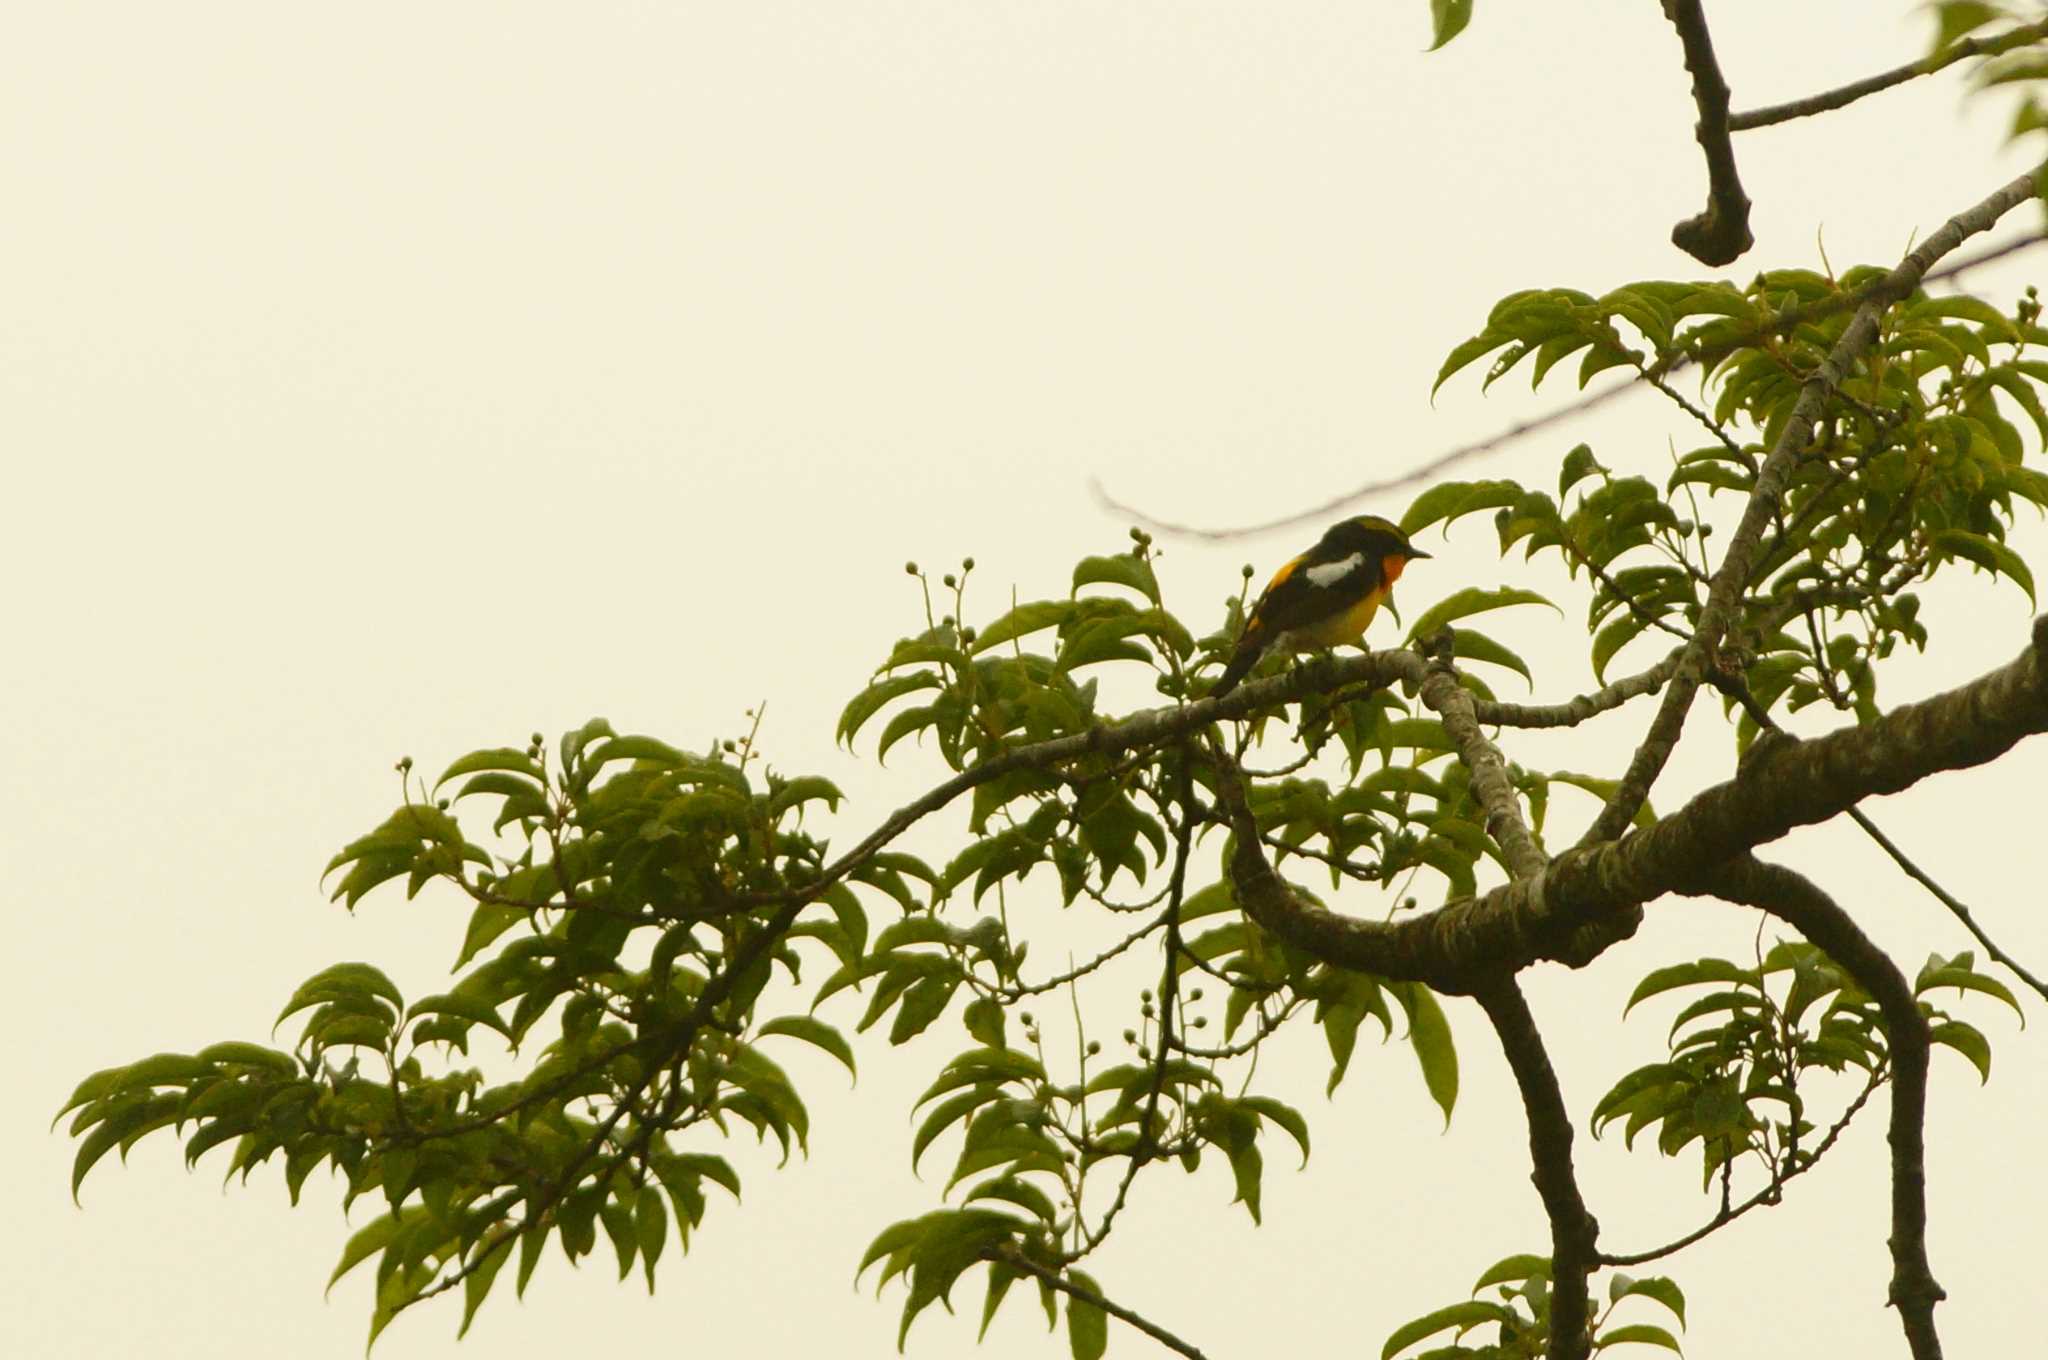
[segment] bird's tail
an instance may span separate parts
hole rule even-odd
[[[1248,631],[1241,640],[1217,683],[1209,692],[1208,698],[1220,698],[1232,691],[1257,663],[1263,654],[1262,639]]]

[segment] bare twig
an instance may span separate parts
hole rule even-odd
[[[1750,202],[1740,184],[1729,136],[1730,91],[1720,71],[1700,0],[1662,0],[1664,12],[1680,37],[1698,116],[1695,135],[1706,157],[1709,179],[1708,205],[1701,213],[1678,224],[1671,233],[1673,244],[1709,266],[1724,266],[1742,255],[1755,242],[1748,225]]]
[[[1456,465],[1501,450],[1526,437],[1569,422],[1647,384],[1651,377],[1666,377],[1696,366],[1710,368],[1733,352],[1773,335],[1782,335],[1808,323],[1858,307],[1887,283],[1881,279],[1857,289],[1784,310],[1766,325],[1692,352],[1676,351],[1632,377],[1595,390],[1543,415],[1512,423],[1495,434],[1453,448],[1395,476],[1361,484],[1308,507],[1271,520],[1229,527],[1207,527],[1164,520],[1110,495],[1098,477],[1089,487],[1103,509],[1161,534],[1217,542],[1323,521],[1362,501],[1429,482]],[[1947,267],[1927,273],[1921,283],[1950,282],[1986,264],[2048,241],[2048,233],[2035,233],[1960,259]]]
[[[1969,908],[1949,893],[1911,859],[1859,808],[1851,808],[1848,813],[1866,833],[1882,848],[1907,875],[1921,884],[1950,910],[1993,959],[2004,965],[2044,998],[2048,998],[2048,985],[2031,973],[1998,946],[1978,924]]]
[[[1726,124],[1732,132],[1746,131],[1838,109],[1867,96],[1934,73],[1968,57],[1997,55],[2048,37],[2048,19],[1985,38],[1969,37],[1924,58],[1820,93],[1784,103],[1730,114]]]
[[[1006,1244],[995,1249],[991,1257],[1035,1279],[1046,1286],[1095,1307],[1137,1329],[1175,1352],[1192,1360],[1207,1360],[1199,1349],[1131,1310],[1117,1304],[1095,1291],[1073,1282],[1065,1275],[1032,1260],[1013,1244]]]

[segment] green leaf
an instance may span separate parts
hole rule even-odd
[[[1607,470],[1594,455],[1589,444],[1581,443],[1573,448],[1565,457],[1561,466],[1558,488],[1558,495],[1561,501],[1569,490],[1581,480]]]
[[[1001,1004],[991,997],[978,997],[966,1007],[963,1019],[969,1034],[985,1046],[1002,1047],[1005,1042],[1005,1013]]]
[[[285,1077],[296,1077],[299,1073],[298,1062],[289,1054],[247,1042],[227,1041],[211,1045],[194,1056],[199,1062],[217,1065],[234,1065],[263,1068]]]
[[[2035,598],[2033,579],[2030,571],[2017,553],[2003,543],[1989,537],[1956,529],[1943,529],[1932,535],[1931,545],[1937,552],[1963,558],[1996,575],[2005,575],[2021,586],[2032,604]]]
[[[1438,50],[1459,35],[1469,23],[1472,15],[1473,0],[1430,0],[1433,34],[1430,51]]]
[[[1479,1300],[1470,1300],[1438,1309],[1403,1325],[1390,1335],[1382,1350],[1382,1360],[1389,1360],[1398,1352],[1417,1341],[1449,1328],[1457,1327],[1459,1334],[1483,1323],[1510,1321],[1514,1315],[1512,1310],[1497,1304]]]
[[[1459,1074],[1456,1053],[1448,1023],[1433,993],[1419,982],[1390,983],[1387,988],[1401,1004],[1409,1020],[1409,1041],[1417,1056],[1428,1091],[1443,1112],[1447,1128],[1458,1092]]]
[[[346,962],[331,966],[303,983],[274,1022],[274,1026],[300,1010],[330,1001],[374,996],[391,1003],[393,1007],[402,1012],[405,1004],[402,995],[385,974],[370,964],[357,962]]]
[[[1533,686],[1533,675],[1526,662],[1516,653],[1490,638],[1473,630],[1452,628],[1451,632],[1453,644],[1453,655],[1460,659],[1498,665],[1516,672]]]
[[[1070,1295],[1068,1299],[1067,1317],[1070,1352],[1073,1360],[1100,1360],[1107,1348],[1107,1315],[1096,1305]],[[1099,1297],[1102,1292],[1092,1277],[1080,1270],[1069,1268],[1065,1274],[1071,1282]]]
[[[1076,614],[1077,606],[1073,600],[1049,600],[1018,605],[978,632],[971,646],[971,652],[978,655],[1002,644],[1050,627],[1062,626]]]
[[[664,1250],[668,1235],[668,1214],[660,1190],[651,1184],[641,1186],[634,1208],[634,1232],[643,1265],[644,1275],[650,1295],[654,1289],[654,1271],[657,1260]]]
[[[458,1341],[466,1334],[476,1313],[487,1296],[498,1274],[512,1255],[508,1232],[501,1236],[494,1236],[478,1244],[470,1270],[463,1283],[464,1309],[458,1332]]]
[[[1400,519],[1401,531],[1411,538],[1425,528],[1441,520],[1448,526],[1462,516],[1482,509],[1506,507],[1518,504],[1526,494],[1519,484],[1506,480],[1486,480],[1477,482],[1445,482],[1436,484],[1419,495]]]
[[[1409,631],[1409,638],[1424,638],[1432,635],[1451,622],[1474,614],[1521,604],[1540,604],[1555,609],[1559,608],[1536,591],[1504,586],[1493,590],[1469,587],[1459,590],[1424,612]]]
[[[1609,1290],[1610,1303],[1618,1303],[1623,1297],[1638,1296],[1647,1297],[1661,1304],[1676,1315],[1683,1329],[1685,1322],[1685,1300],[1681,1289],[1672,1279],[1662,1276],[1637,1279],[1617,1272],[1611,1279]]]
[[[545,771],[541,764],[524,750],[506,747],[474,751],[454,761],[437,779],[434,786],[437,790],[451,779],[459,775],[490,771],[501,771],[519,774],[540,783],[545,783]]]
[[[839,1060],[852,1075],[857,1075],[855,1056],[850,1044],[840,1031],[830,1024],[802,1015],[786,1015],[771,1019],[758,1027],[757,1036],[782,1035],[802,1040],[820,1048]]]
[[[1726,960],[1709,957],[1692,962],[1677,964],[1653,970],[1635,988],[1624,1008],[1624,1018],[1637,1002],[1679,987],[1715,983],[1732,984],[1758,988],[1762,982],[1756,970],[1744,969]]]
[[[837,729],[837,740],[850,745],[860,728],[891,700],[922,689],[937,688],[944,682],[936,672],[919,671],[908,674],[886,677],[871,684],[847,704],[840,717]]]
[[[1125,587],[1142,595],[1157,606],[1161,601],[1159,586],[1150,562],[1127,553],[1104,557],[1094,556],[1083,559],[1074,570],[1071,589],[1077,594],[1085,584],[1111,584]]]
[[[478,905],[471,916],[459,956],[454,966],[458,970],[512,926],[529,919],[530,913],[525,909],[486,902]]]
[[[1929,1033],[1931,1043],[1950,1047],[1968,1059],[1980,1073],[1980,1083],[1988,1082],[1991,1064],[1991,1051],[1987,1038],[1973,1026],[1961,1021],[1946,1021],[1932,1026]]]
[[[1534,1254],[1517,1254],[1503,1259],[1492,1266],[1474,1283],[1471,1292],[1475,1295],[1496,1284],[1534,1280],[1548,1281],[1552,1276],[1552,1263],[1550,1257]]]
[[[1974,951],[1966,951],[1949,960],[1932,953],[1918,975],[1915,985],[1915,996],[1940,987],[1954,987],[1966,991],[1974,991],[1995,997],[2011,1007],[2020,1018],[2024,1028],[2024,1014],[2014,994],[1999,980],[1974,970]]]
[[[1240,1099],[1237,1103],[1240,1108],[1254,1112],[1285,1130],[1297,1143],[1304,1167],[1309,1157],[1310,1147],[1308,1125],[1300,1112],[1271,1097],[1251,1096]]]
[[[1649,1324],[1634,1324],[1610,1329],[1595,1338],[1595,1350],[1603,1350],[1611,1346],[1626,1344],[1655,1345],[1682,1354],[1682,1349],[1676,1339],[1664,1328]]]

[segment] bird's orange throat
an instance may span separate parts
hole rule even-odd
[[[1386,556],[1382,560],[1382,578],[1389,588],[1401,575],[1408,559],[1404,555],[1395,554]]]

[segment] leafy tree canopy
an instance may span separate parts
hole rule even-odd
[[[1436,386],[1525,375],[1541,390],[1655,388],[1691,435],[1663,460],[1587,444],[1521,458],[1512,477],[1409,479],[1401,528],[1490,537],[1503,561],[1560,564],[1575,594],[1476,585],[1446,592],[1390,651],[1267,661],[1239,691],[1206,697],[1243,624],[1244,595],[1221,620],[1185,602],[1142,528],[1004,607],[984,607],[969,562],[934,579],[913,564],[925,606],[844,706],[836,738],[875,756],[935,751],[948,776],[849,844],[826,843],[820,813],[859,817],[827,778],[779,766],[754,736],[694,751],[605,723],[470,752],[432,774],[402,764],[400,805],[327,864],[333,897],[348,908],[445,884],[470,905],[454,982],[442,993],[409,997],[371,962],[337,962],[292,989],[277,1017],[289,1047],[233,1040],[95,1072],[66,1101],[78,1184],[106,1156],[164,1129],[241,1177],[276,1166],[293,1196],[323,1167],[379,1211],[346,1241],[334,1274],[375,1271],[372,1341],[401,1311],[446,1294],[467,1324],[505,1276],[521,1291],[547,1254],[604,1255],[648,1281],[699,1232],[731,1228],[741,1178],[721,1149],[743,1135],[800,1155],[813,1131],[805,1097],[778,1058],[805,1044],[856,1070],[862,1042],[914,1046],[929,1062],[908,1153],[947,1170],[929,1201],[881,1225],[858,1269],[900,1292],[899,1343],[925,1309],[979,1287],[984,1325],[1023,1283],[1079,1360],[1104,1353],[1113,1315],[1187,1355],[1198,1347],[1123,1307],[1088,1259],[1128,1214],[1134,1182],[1224,1165],[1234,1199],[1256,1221],[1269,1157],[1309,1158],[1308,1096],[1260,1073],[1260,1048],[1286,1027],[1320,1032],[1332,1090],[1352,1072],[1361,1033],[1401,1039],[1446,1119],[1461,1079],[1441,997],[1475,999],[1515,1070],[1551,1240],[1473,1272],[1472,1290],[1391,1329],[1382,1357],[1582,1355],[1617,1345],[1679,1350],[1687,1302],[1668,1257],[1786,1192],[1889,1087],[1892,1297],[1914,1354],[1937,1355],[1920,1142],[1932,1050],[1992,1074],[1985,1018],[2039,987],[1951,897],[1981,948],[1902,968],[1820,886],[1755,853],[1793,828],[1853,816],[1861,799],[1999,756],[2048,724],[2048,626],[2015,641],[2012,663],[1935,699],[1900,705],[1885,686],[1894,658],[1929,646],[1928,582],[1973,573],[2034,600],[2034,571],[2007,540],[2017,517],[2048,508],[2048,336],[2037,301],[1929,291],[1993,227],[2039,197],[2032,173],[1962,206],[1900,261],[1510,294],[1444,359]],[[1629,1000],[1670,1013],[1668,1052],[1591,1098],[1561,1091],[1515,976],[1542,960],[1582,966],[1623,940],[1665,894],[1721,898],[1769,917],[1753,957],[1665,960]],[[1698,4],[1666,0],[1698,97],[1711,201],[1674,239],[1717,266],[1750,245],[1730,133],[1828,109],[1955,62],[2024,92],[2016,136],[2048,126],[2035,100],[2048,21],[2012,6],[1940,3],[1931,56],[1861,92],[1733,115]],[[1632,1257],[1609,1253],[1575,1181],[1577,1129],[1696,1162],[1712,1208],[1699,1234]],[[1495,634],[1499,611],[1535,608],[1582,627],[1598,691],[1535,704],[1500,697],[1507,676],[1546,692],[1538,670]],[[1660,810],[1648,799],[1703,685],[1738,761],[1728,779]],[[1531,729],[1635,724],[1643,736],[1626,768],[1593,774],[1524,761],[1516,738]],[[1085,1029],[1078,1052],[1046,1044],[1033,1008],[1071,1007]],[[1466,28],[1471,4],[1432,2],[1439,46]],[[934,822],[949,853],[913,854],[906,833]],[[1134,1013],[1121,979],[1148,970]],[[1106,942],[1068,963],[1072,938]]]

